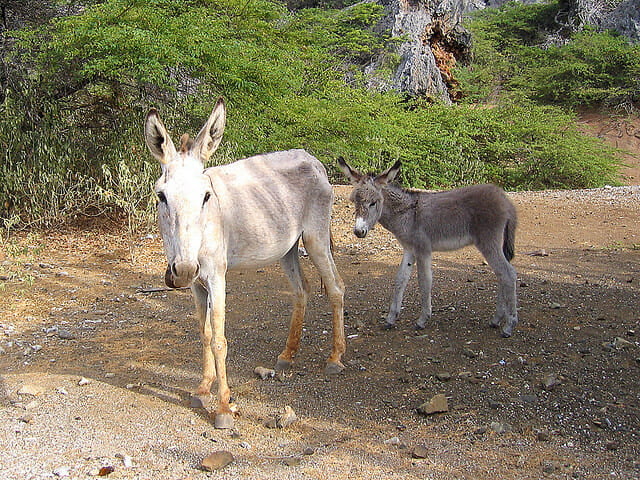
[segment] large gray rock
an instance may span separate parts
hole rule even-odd
[[[392,32],[392,37],[404,39],[398,48],[399,63],[388,76],[381,72],[381,67],[388,59],[378,59],[366,69],[370,79],[369,86],[383,90],[397,90],[413,96],[427,96],[447,103],[451,102],[449,89],[454,81],[450,73],[456,62],[468,54],[470,43],[470,35],[461,25],[463,13],[476,8],[470,0],[377,0],[386,8],[386,15],[378,27]]]
[[[393,38],[402,39],[397,50],[397,59],[390,61],[389,55],[380,57],[365,68],[369,87],[383,91],[394,90],[413,96],[425,96],[450,104],[457,84],[451,73],[455,64],[468,56],[471,44],[471,35],[462,25],[463,16],[475,10],[502,6],[508,0],[366,0],[384,5],[386,14],[376,29],[390,31]],[[612,29],[634,41],[640,41],[640,0],[624,0],[615,7],[608,0],[565,0],[564,4],[570,18],[569,24],[578,30],[588,24],[600,29]],[[543,0],[518,0],[525,4],[538,3]]]

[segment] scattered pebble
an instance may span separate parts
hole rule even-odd
[[[31,384],[26,384],[21,387],[20,388],[17,392],[20,395],[28,395],[37,396],[41,395],[44,391],[44,388],[40,386]]]
[[[491,430],[499,434],[507,433],[512,431],[512,429],[511,425],[505,422],[492,422],[490,425]]]
[[[447,372],[441,372],[436,374],[436,378],[441,381],[445,382],[451,380],[452,376],[451,373]]]
[[[287,466],[291,467],[300,465],[301,461],[302,460],[298,457],[287,457],[283,459],[283,463]]]
[[[417,411],[422,414],[429,415],[437,413],[443,413],[449,411],[448,402],[446,396],[443,394],[437,394],[428,401],[424,403],[418,407]]]
[[[234,457],[230,452],[226,451],[218,451],[209,455],[202,460],[201,466],[204,470],[209,471],[213,471],[222,469],[234,461]]]
[[[53,474],[57,477],[61,478],[70,476],[70,468],[65,466],[57,468],[53,471]]]
[[[413,449],[411,453],[412,458],[418,459],[422,459],[427,458],[428,454],[428,450],[426,446],[420,445],[416,445]]]
[[[285,428],[289,426],[298,420],[298,419],[293,409],[289,406],[285,406],[284,411],[277,419],[277,428]]]
[[[78,386],[84,386],[90,384],[91,382],[90,380],[82,376],[78,382]]]
[[[57,334],[60,339],[66,340],[70,340],[75,338],[75,336],[71,331],[64,329],[58,329]]]
[[[261,379],[264,380],[275,377],[276,372],[274,371],[276,370],[266,368],[261,366],[259,366],[254,369],[254,373]]]
[[[543,389],[547,391],[551,391],[555,389],[557,386],[561,384],[561,382],[558,378],[556,374],[546,374],[541,381],[541,385]]]

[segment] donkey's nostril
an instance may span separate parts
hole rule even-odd
[[[175,262],[171,264],[171,270],[174,275],[178,276],[178,274],[176,268],[176,264]]]
[[[196,264],[196,266],[194,278],[197,277],[198,277],[200,269],[200,268],[199,264]]]

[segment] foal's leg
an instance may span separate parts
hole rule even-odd
[[[388,329],[393,327],[400,313],[405,290],[412,273],[415,262],[415,258],[413,253],[406,249],[404,249],[403,258],[400,264],[396,275],[395,288],[386,322],[384,328]]]
[[[288,370],[291,366],[293,358],[298,350],[302,331],[303,323],[309,290],[309,286],[304,276],[300,266],[298,252],[298,243],[297,241],[287,254],[282,258],[280,262],[283,269],[287,275],[292,287],[294,298],[293,312],[292,313],[289,332],[285,348],[278,358],[276,365],[276,370]]]
[[[479,245],[478,248],[481,252],[496,275],[498,283],[496,312],[489,326],[496,328],[503,324],[502,331],[502,337],[510,337],[514,329],[518,322],[517,311],[517,300],[516,289],[517,275],[515,269],[503,254],[500,242],[496,242],[489,246]]]
[[[213,338],[213,332],[208,299],[209,295],[205,287],[196,280],[191,287],[196,308],[196,313],[198,318],[200,330],[200,336],[202,343],[203,371],[203,378],[199,386],[195,392],[195,396],[203,396],[210,395],[210,390],[213,384],[216,379],[216,375],[213,352],[211,346]]]
[[[416,323],[416,329],[424,329],[427,323],[431,319],[432,313],[431,293],[432,285],[432,254],[430,251],[420,255],[416,255],[418,273],[418,277],[421,293],[421,314]]]
[[[338,272],[333,259],[330,246],[329,230],[327,221],[326,228],[320,229],[320,232],[303,232],[303,241],[306,249],[311,259],[318,270],[325,285],[333,313],[332,322],[333,346],[331,355],[328,360],[325,371],[329,374],[339,373],[345,368],[340,359],[346,350],[346,343],[344,331],[344,284]]]

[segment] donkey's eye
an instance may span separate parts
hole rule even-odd
[[[377,201],[373,201],[375,202],[371,202],[369,206],[371,208],[372,208],[376,207],[377,203]]]
[[[167,199],[164,193],[162,192],[157,192],[157,195],[159,202],[166,204],[167,203]]]
[[[203,201],[203,206],[207,203],[210,198],[211,194],[210,192],[206,192]]]

